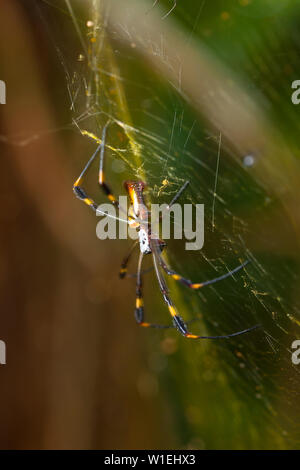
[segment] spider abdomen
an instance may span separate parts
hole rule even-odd
[[[147,230],[146,229],[141,227],[138,235],[139,237],[140,249],[141,253],[146,254],[150,254],[152,251],[150,245],[149,235]]]

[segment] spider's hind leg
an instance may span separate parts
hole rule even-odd
[[[127,267],[132,254],[138,243],[138,240],[134,242],[125,258],[122,261],[119,273],[119,277],[122,279],[124,279],[127,275]]]
[[[166,274],[170,276],[175,280],[188,287],[189,288],[196,290],[208,285],[213,284],[233,275],[235,273],[239,271],[244,267],[251,261],[247,260],[232,270],[216,278],[201,282],[193,282],[189,279],[185,278],[170,268],[164,261],[160,255],[159,257],[159,263],[160,265],[166,273]]]
[[[152,244],[153,252],[153,258],[154,266],[155,270],[161,293],[162,293],[164,300],[168,307],[171,317],[172,315],[173,323],[177,330],[185,337],[189,339],[225,339],[247,333],[251,331],[260,327],[260,325],[256,325],[252,327],[233,333],[227,335],[211,336],[204,336],[196,335],[192,333],[188,330],[187,325],[182,318],[178,313],[169,295],[168,289],[164,278],[162,274],[159,269],[160,263],[159,248],[158,250],[157,244],[153,242]]]
[[[140,253],[138,264],[137,274],[136,289],[136,305],[134,313],[136,321],[139,326],[146,327],[154,328],[165,329],[173,328],[173,325],[164,325],[149,323],[144,321],[144,308],[142,292],[142,281],[141,270],[143,257],[143,253]]]

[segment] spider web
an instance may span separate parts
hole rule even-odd
[[[265,2],[256,2],[255,9],[246,14],[246,3],[225,2],[178,2],[173,11],[173,1],[142,2],[144,35],[129,22],[136,3],[126,1],[127,16],[117,18],[108,2],[45,1],[41,9],[65,77],[65,93],[69,98],[69,111],[73,121],[67,127],[95,145],[100,142],[102,126],[109,120],[110,124],[107,146],[106,174],[118,196],[123,179],[144,179],[147,183],[147,195],[151,202],[169,202],[187,179],[191,183],[180,202],[205,205],[205,244],[201,251],[185,252],[183,241],[169,240],[168,245],[168,261],[173,269],[196,282],[219,276],[247,259],[252,261],[244,270],[225,281],[195,292],[169,281],[171,292],[181,314],[187,320],[196,319],[190,328],[196,333],[218,335],[235,332],[260,322],[262,329],[229,341],[197,343],[186,342],[172,331],[161,333],[149,331],[144,353],[148,358],[148,373],[158,381],[170,408],[178,445],[195,448],[291,448],[299,445],[299,367],[291,363],[291,343],[300,336],[300,302],[296,287],[299,280],[297,229],[284,199],[269,189],[278,182],[269,174],[269,182],[255,170],[265,156],[255,145],[240,154],[204,109],[194,104],[182,86],[182,76],[191,73],[183,56],[174,54],[170,59],[167,26],[173,22],[187,50],[202,41],[214,56],[240,72],[245,94],[252,94],[269,124],[287,140],[289,147],[296,153],[296,110],[289,103],[290,69],[300,72],[300,63],[296,53],[298,42],[293,7],[274,11],[266,29],[258,20]],[[146,298],[153,309],[152,321],[166,323],[166,309],[160,297],[154,276],[148,273]],[[155,40],[146,28],[154,14],[157,31]],[[283,17],[287,30],[295,32],[289,43],[284,27],[279,25]],[[151,61],[162,64],[159,72],[151,67]],[[291,184],[283,175],[283,191]],[[280,76],[282,68],[287,71],[286,79]],[[63,32],[58,29],[61,22],[67,26]],[[170,75],[162,73],[164,67],[171,70]],[[96,169],[90,176],[96,180]],[[221,80],[231,80],[225,76]]]

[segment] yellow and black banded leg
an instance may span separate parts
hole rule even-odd
[[[117,201],[110,188],[105,182],[104,179],[104,157],[105,147],[106,131],[108,124],[108,123],[104,126],[102,134],[102,144],[100,151],[99,173],[99,177],[98,181],[100,186],[105,194],[112,203],[118,207],[119,207],[118,201]]]
[[[164,325],[149,323],[144,321],[144,308],[142,292],[142,279],[141,275],[142,271],[141,270],[143,257],[143,253],[140,253],[138,264],[137,274],[136,289],[136,296],[135,319],[139,326],[152,328],[167,329],[174,327],[171,325]]]
[[[184,321],[178,313],[169,295],[168,289],[164,278],[162,274],[159,269],[160,259],[159,254],[158,256],[159,251],[153,242],[152,248],[153,246],[153,262],[160,290],[162,294],[164,300],[168,307],[169,312],[172,318],[174,327],[185,337],[189,337],[190,334]]]
[[[208,280],[201,283],[195,283],[188,279],[183,277],[176,272],[169,268],[160,255],[159,259],[159,263],[166,273],[166,274],[170,276],[175,280],[192,289],[196,290],[208,285],[218,282],[225,279],[233,274],[237,272],[247,265],[250,261],[248,260],[243,263],[232,270],[219,277]]]
[[[189,339],[225,339],[247,333],[251,331],[260,327],[260,325],[256,325],[247,329],[230,334],[226,335],[210,336],[204,336],[196,335],[190,332],[187,327],[187,323],[183,319],[178,313],[169,295],[168,289],[163,276],[159,270],[159,265],[160,263],[157,250],[154,250],[153,255],[153,259],[155,270],[159,284],[160,289],[163,296],[164,300],[168,307],[169,312],[173,320],[173,323],[177,330],[185,337]]]
[[[122,280],[123,279],[127,276],[127,269],[128,263],[130,259],[132,254],[138,243],[138,240],[134,242],[130,249],[128,254],[127,255],[123,260],[121,264],[121,267],[119,272],[119,276]]]
[[[87,171],[97,155],[99,151],[100,153],[99,178],[99,182],[100,186],[105,194],[112,203],[118,207],[118,202],[115,197],[112,193],[109,187],[104,181],[104,174],[103,169],[104,155],[106,134],[106,130],[109,123],[107,123],[103,129],[101,142],[94,153],[88,161],[80,175],[75,182],[73,186],[73,190],[76,196],[95,211],[97,210],[97,205],[93,199],[89,198],[83,187],[81,186],[83,177]]]
[[[85,166],[79,177],[78,177],[73,186],[73,191],[77,198],[81,200],[95,211],[96,211],[97,207],[97,204],[90,198],[88,196],[85,191],[82,187],[81,185],[82,179],[84,175],[88,169],[95,158],[102,144],[100,144],[94,153]]]
[[[126,257],[123,259],[119,273],[119,277],[122,279],[127,278],[125,277],[132,278],[136,278],[138,274],[134,273],[128,273],[127,267],[132,253],[137,245],[138,245],[139,241],[137,239],[131,247]],[[141,275],[143,275],[153,270],[153,266],[148,268],[141,271]]]

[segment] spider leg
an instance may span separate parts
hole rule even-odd
[[[184,191],[189,184],[189,181],[187,180],[178,191],[173,198],[170,203],[166,206],[165,211],[169,211],[176,201],[177,201]],[[153,227],[156,228],[155,225],[158,221],[162,220],[163,212],[163,210],[159,215],[157,219],[155,219],[152,223]]]
[[[169,275],[175,280],[183,284],[188,287],[196,290],[203,287],[220,281],[228,277],[237,272],[244,267],[251,261],[247,260],[232,270],[216,278],[199,283],[195,283],[188,279],[182,276],[170,268],[168,266],[163,259],[158,251],[157,256],[160,265],[168,275]],[[169,211],[173,204],[177,201],[188,185],[190,181],[186,181],[176,194],[167,207]]]
[[[106,131],[109,121],[104,127],[102,133],[102,137],[101,142],[94,153],[89,160],[85,166],[83,170],[75,182],[73,186],[73,190],[76,196],[95,211],[97,210],[97,205],[93,199],[89,198],[83,187],[81,185],[83,177],[87,171],[97,155],[100,150],[99,180],[99,183],[103,191],[108,198],[112,203],[118,207],[118,202],[115,197],[112,193],[109,187],[104,181],[104,175],[103,166],[105,145]]]
[[[105,145],[106,131],[108,124],[108,123],[104,126],[102,134],[102,139],[100,152],[99,173],[99,181],[98,179],[99,184],[106,195],[111,202],[118,207],[120,207],[119,206],[118,202],[110,189],[110,187],[105,183],[104,178],[104,159]]]
[[[126,277],[134,278],[138,277],[136,273],[128,273],[127,270],[127,266],[133,252],[139,242],[136,240],[131,247],[128,253],[121,263],[121,267],[119,272],[119,276],[122,280]],[[151,267],[150,267],[144,270],[141,270],[141,275],[143,275],[153,270],[155,268]]]
[[[188,185],[189,183],[188,179],[178,191],[173,198],[169,204],[168,203],[167,209],[169,210],[173,204],[177,201]]]
[[[142,275],[146,274],[150,272],[155,268],[152,267],[154,266],[150,267],[141,271],[141,275]],[[127,273],[125,277],[128,278],[136,278],[137,276],[137,274],[135,273]]]
[[[122,280],[124,278],[128,275],[127,272],[127,266],[132,254],[138,243],[138,240],[136,240],[131,247],[128,253],[121,263],[120,271],[119,272],[119,276]]]
[[[232,270],[216,278],[199,283],[195,283],[190,280],[183,277],[173,270],[169,268],[161,256],[159,254],[159,265],[163,268],[167,275],[169,275],[175,280],[179,282],[192,289],[196,290],[203,287],[220,281],[229,277],[233,274],[237,272],[247,265],[251,261],[247,260]]]
[[[172,325],[165,325],[155,324],[149,323],[144,321],[144,311],[142,291],[142,281],[141,270],[143,257],[143,253],[140,253],[138,264],[137,274],[136,289],[136,299],[135,318],[139,326],[146,327],[164,329],[174,328],[173,327]]]
[[[81,185],[82,178],[97,154],[99,150],[100,146],[98,146],[98,147],[88,162],[80,175],[73,185],[73,191],[76,197],[81,200],[95,211],[96,211],[98,206],[97,205],[93,199],[89,198],[87,194]]]
[[[165,280],[163,276],[159,270],[160,263],[159,258],[159,248],[155,239],[152,242],[152,249],[154,266],[160,289],[164,299],[168,307],[170,313],[172,317],[174,325],[181,334],[185,337],[189,339],[224,339],[244,334],[253,330],[261,326],[257,325],[231,334],[218,336],[202,336],[193,334],[187,329],[187,325],[182,318],[178,313],[176,309],[169,294],[167,286]]]

